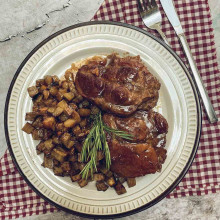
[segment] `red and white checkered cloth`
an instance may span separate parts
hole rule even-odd
[[[193,54],[202,77],[218,116],[220,118],[220,79],[216,57],[216,51],[214,43],[214,39],[210,12],[207,0],[175,0],[175,5]],[[190,169],[185,177],[172,193],[167,198],[175,198],[183,196],[202,195],[219,191],[220,173],[220,122],[214,125],[210,125],[204,113],[202,124],[203,127],[200,144],[196,157]],[[30,216],[30,215],[56,211],[57,209],[52,206],[36,195],[21,177],[13,164],[10,156],[8,150],[0,162],[0,219]],[[136,0],[106,0],[96,14],[93,20],[110,20],[123,22],[135,25],[141,28],[146,29],[141,19],[137,9]],[[163,12],[162,8],[160,7],[163,18],[162,28],[173,48],[187,65],[184,55],[174,31]],[[151,30],[149,31],[156,35],[158,34]]]

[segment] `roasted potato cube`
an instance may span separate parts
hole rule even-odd
[[[117,183],[114,187],[116,191],[117,194],[119,195],[123,194],[127,192],[124,186],[119,182],[117,182]]]
[[[53,134],[51,130],[45,129],[44,130],[44,136],[43,140],[47,140],[51,138]]]
[[[72,175],[70,176],[73,183],[74,182],[79,181],[81,178],[81,174],[76,174],[78,175]]]
[[[100,171],[108,177],[112,177],[113,176],[112,172],[104,167],[102,167],[101,166]]]
[[[54,75],[52,76],[53,84],[54,85],[59,85],[59,81],[60,81],[58,76]]]
[[[64,109],[68,107],[68,105],[65,100],[63,100],[59,102],[58,105],[60,107]]]
[[[54,117],[47,117],[49,118],[45,118],[43,121],[43,124],[44,128],[51,129],[51,130],[55,130],[55,126],[56,122]]]
[[[53,116],[57,117],[57,116],[61,115],[62,111],[63,113],[63,108],[62,108],[58,106],[53,113]]]
[[[63,176],[63,169],[62,168],[58,166],[54,166],[53,169],[54,174],[58,176]]]
[[[77,143],[75,147],[78,152],[81,152],[82,150],[82,145],[78,144]]]
[[[98,114],[100,110],[97,106],[92,106],[91,109],[91,114],[94,115]]]
[[[64,113],[68,116],[71,116],[74,110],[69,106],[68,106],[64,109]]]
[[[104,180],[105,178],[105,176],[101,173],[97,173],[93,174],[93,180],[98,181]]]
[[[60,145],[60,141],[58,137],[57,136],[53,136],[52,140],[54,144],[58,145],[59,143]]]
[[[44,84],[44,79],[40,79],[36,80],[36,86],[39,87]]]
[[[109,186],[104,183],[106,182],[102,181],[98,181],[97,183],[96,181],[96,186],[98,191],[106,191],[107,190]]]
[[[74,119],[68,119],[64,122],[64,126],[68,128],[74,127],[77,123],[78,122]]]
[[[98,151],[97,154],[97,159],[98,161],[103,159],[104,157],[103,151]]]
[[[48,98],[50,94],[51,93],[47,90],[44,90],[43,93],[44,99],[48,99]]]
[[[91,114],[91,110],[89,109],[81,108],[81,110],[80,108],[78,112],[79,114],[79,115],[83,117],[87,117]]]
[[[56,96],[57,100],[60,101],[63,99],[63,92],[62,94],[59,90]]]
[[[43,98],[43,95],[39,94],[35,100],[34,101],[33,100],[34,104],[38,104],[42,102]]]
[[[59,147],[55,148],[54,148],[51,153],[51,155],[52,157],[60,162],[64,162],[64,161],[66,158],[68,154],[65,150]]]
[[[82,128],[86,127],[87,123],[87,119],[85,117],[82,121],[81,119],[80,126]]]
[[[127,181],[128,187],[132,187],[136,185],[136,182],[135,178],[127,178]]]
[[[78,183],[81,188],[86,186],[88,184],[88,180],[82,179],[78,181]]]
[[[126,180],[125,178],[121,177],[120,178],[119,176],[118,181],[123,184]]]
[[[49,91],[51,95],[56,96],[58,92],[58,88],[56,86],[52,86]]]
[[[51,151],[53,149],[54,145],[52,142],[52,139],[49,139],[45,141],[44,144],[45,148],[49,151]]]
[[[44,79],[45,83],[48,85],[52,84],[53,80],[52,76],[46,75]]]
[[[48,88],[47,87],[46,85],[41,85],[39,89],[39,93],[40,91],[41,93]]]
[[[64,81],[62,83],[62,88],[67,90],[69,87],[69,86],[68,82]]]
[[[49,111],[47,112],[53,114],[53,112],[54,112],[56,108],[54,107],[49,107],[47,111]]]
[[[74,145],[75,142],[72,140],[71,140],[67,143],[69,144],[64,145],[69,149],[71,149]]]
[[[43,152],[45,149],[44,142],[42,140],[36,147],[36,148],[39,152]]]
[[[56,130],[58,131],[62,131],[64,127],[64,124],[62,123],[57,123],[56,126]]]
[[[65,114],[63,112],[59,117],[60,121],[64,122],[68,119],[70,118]]]
[[[109,186],[112,187],[116,184],[116,182],[113,176],[108,178],[107,179],[106,181]]]
[[[47,113],[48,107],[40,107],[39,110],[38,110],[40,115],[43,115]]]
[[[69,101],[71,101],[74,97],[75,96],[74,93],[70,92],[66,93],[65,92],[63,96]]]
[[[79,163],[79,168],[81,172],[84,168],[86,164],[82,163]]]
[[[52,169],[53,167],[53,159],[50,158],[44,155],[44,159],[42,165],[43,166],[46,168],[48,168]]]
[[[64,172],[70,172],[71,168],[70,164],[67,160],[65,163],[64,161],[61,165],[61,169],[62,168]]]
[[[80,129],[79,125],[78,125],[74,127],[73,129],[73,133],[76,137],[77,136],[81,133],[81,127]]]
[[[30,87],[27,89],[30,97],[32,98],[36,95],[37,95],[39,91],[38,90],[36,86],[31,86],[33,87]]]
[[[72,117],[78,122],[76,123],[80,123],[81,119],[79,113],[74,110],[72,114]]]
[[[29,123],[28,122],[23,126],[22,130],[28,134],[32,133],[32,132],[35,128]]]
[[[64,133],[61,137],[60,139],[62,143],[66,146],[70,140],[71,136],[69,133]]]
[[[78,157],[75,153],[75,155],[70,156],[68,160],[72,162],[77,162],[78,161]]]
[[[44,137],[44,130],[42,129],[34,129],[32,132],[32,138],[35,140],[42,140]]]
[[[66,80],[69,82],[69,81],[73,81],[74,80],[73,73],[72,74],[71,70],[66,70],[65,75]]]
[[[53,160],[53,165],[56,166],[60,166],[60,162],[58,160],[54,159]]]
[[[75,90],[75,86],[73,82],[69,82],[68,85],[69,83],[69,88],[70,92],[71,92],[75,93],[76,89]]]
[[[32,124],[32,126],[34,126],[36,128],[43,128],[43,120],[42,116],[38,117],[37,117]]]
[[[28,112],[27,114],[26,112],[25,120],[28,121],[35,121],[33,120],[37,117],[35,116],[38,116],[38,113],[36,112]]]

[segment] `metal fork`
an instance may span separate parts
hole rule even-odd
[[[157,31],[163,39],[164,40],[166,44],[170,46],[164,33],[162,32],[161,27],[162,17],[155,0],[137,0],[138,8],[143,21],[146,26],[151,29],[157,30]]]

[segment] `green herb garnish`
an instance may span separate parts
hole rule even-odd
[[[92,177],[93,176],[93,172],[98,170],[97,169],[96,165],[97,157],[97,152],[102,150],[105,156],[106,168],[110,169],[111,162],[111,158],[108,144],[106,140],[106,138],[105,131],[121,138],[130,140],[132,139],[132,135],[120,130],[113,129],[107,126],[103,123],[101,112],[99,112],[93,119],[93,126],[84,142],[81,154],[81,161],[83,162],[87,162],[87,163],[81,172],[83,180],[84,179],[88,179],[89,174],[90,172]]]

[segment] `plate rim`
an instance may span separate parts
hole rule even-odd
[[[147,31],[133,25],[119,22],[111,21],[89,21],[69,26],[51,35],[41,42],[27,55],[18,68],[13,78],[9,87],[6,99],[4,111],[4,124],[5,136],[8,148],[14,164],[25,181],[29,185],[33,191],[43,199],[52,205],[59,209],[67,212],[71,214],[83,217],[92,218],[102,218],[107,219],[112,218],[129,216],[147,209],[151,207],[166,197],[169,193],[173,191],[175,187],[179,184],[188,171],[194,159],[198,149],[201,134],[202,126],[202,117],[200,100],[198,94],[197,88],[188,70],[179,56],[167,45],[163,41]],[[174,181],[172,185],[155,199],[144,205],[133,210],[122,213],[110,215],[96,215],[77,212],[64,207],[54,202],[37,190],[28,179],[24,174],[17,162],[12,149],[8,129],[8,112],[9,102],[11,95],[12,90],[16,80],[22,69],[27,62],[33,54],[45,44],[52,39],[65,32],[73,29],[85,26],[94,25],[99,25],[99,24],[120,26],[132,29],[150,37],[159,43],[169,51],[172,55],[178,62],[183,69],[191,85],[194,95],[196,103],[197,113],[197,132],[192,152],[184,168],[178,178]]]

